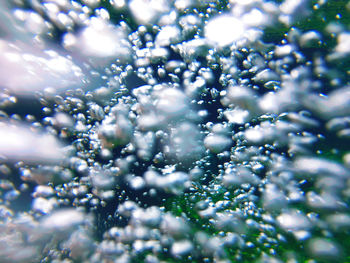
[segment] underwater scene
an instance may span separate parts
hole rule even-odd
[[[1,0],[0,5],[0,263],[127,263],[206,262],[307,263],[350,262],[350,1],[339,0],[47,0]]]

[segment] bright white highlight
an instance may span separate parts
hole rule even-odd
[[[41,134],[33,131],[28,127],[22,126],[15,126],[5,123],[0,123],[0,155],[11,161],[19,161],[21,160],[27,163],[59,163],[63,158],[62,147],[58,140],[55,137],[48,134]]]
[[[243,37],[245,31],[245,27],[243,23],[238,19],[232,16],[228,15],[221,15],[209,21],[209,22],[205,27],[205,37],[211,42],[223,47],[231,44]]]

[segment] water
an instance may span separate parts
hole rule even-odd
[[[248,1],[144,0],[75,0],[26,1],[18,0],[0,4],[0,81],[0,239],[3,245],[0,254],[0,262],[315,262],[348,262],[350,257],[349,170],[349,100],[349,29],[350,5],[342,1],[274,1],[252,0]]]

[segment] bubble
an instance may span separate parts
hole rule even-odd
[[[301,212],[295,211],[289,211],[288,213],[284,213],[278,216],[277,220],[280,226],[286,230],[296,231],[297,230],[306,230],[310,228],[311,224],[305,215],[304,216]]]
[[[4,246],[0,254],[0,262],[135,262],[165,262],[176,261],[203,262],[342,262],[347,256],[345,235],[349,228],[348,198],[350,194],[348,139],[349,135],[349,106],[347,63],[347,34],[344,13],[336,9],[347,9],[346,4],[321,1],[312,7],[307,1],[250,1],[135,0],[31,1],[27,3],[17,0],[10,4],[0,3],[1,92],[0,96],[0,173],[0,240]]]
[[[68,231],[78,225],[83,224],[86,219],[86,218],[82,212],[76,210],[76,209],[71,208],[69,209],[65,209],[57,210],[54,212],[48,215],[42,219],[41,226],[45,228],[46,229],[56,231]]]
[[[104,111],[103,111],[102,107],[98,106],[100,105],[95,104],[91,104],[90,107],[89,112],[90,110],[90,114],[92,118],[97,120],[100,121],[104,119],[105,115]]]
[[[287,201],[286,197],[282,191],[274,184],[268,184],[265,186],[265,190],[263,196],[263,204],[266,209],[269,209],[273,210],[277,209],[278,210],[283,208],[287,206]],[[282,218],[282,224],[286,224],[290,221],[288,221],[289,218],[287,214],[287,222],[285,221],[283,217]]]
[[[342,33],[338,35],[337,41],[338,43],[336,47],[335,46],[335,51],[340,53],[342,54],[346,54],[350,52],[349,46],[348,44],[350,40],[350,34],[348,33]]]
[[[48,163],[52,164],[59,163],[63,160],[62,145],[55,137],[44,133],[33,132],[29,127],[23,126],[15,126],[8,123],[1,123],[0,131],[1,137],[0,143],[1,147],[0,154],[11,161],[17,161],[22,160],[28,163],[39,163],[43,164]]]
[[[48,214],[50,212],[56,207],[58,206],[57,201],[57,200],[53,198],[48,199],[41,197],[39,197],[34,199],[32,205],[32,209],[37,212],[40,212],[44,214]]]
[[[164,88],[155,94],[157,98],[156,102],[155,103],[156,110],[162,115],[166,117],[173,118],[177,118],[183,116],[188,109],[187,99],[184,93],[177,89],[173,88]]]
[[[132,215],[132,211],[136,210],[138,207],[136,203],[132,201],[125,201],[125,202],[119,205],[118,208],[118,213],[122,214],[122,215],[130,217]]]
[[[75,231],[74,231],[68,240],[64,243],[63,247],[64,247],[70,250],[71,257],[76,260],[80,260],[88,258],[89,256],[95,248],[95,245],[90,235],[89,231],[83,229],[79,229]]]
[[[155,45],[158,46],[168,46],[177,42],[179,42],[180,38],[180,31],[177,27],[173,26],[164,26],[157,35],[155,39]]]
[[[158,207],[153,206],[146,209],[136,209],[132,214],[132,219],[134,224],[136,224],[139,222],[144,225],[152,228],[159,227],[160,221],[161,223],[162,216],[161,212]]]
[[[145,134],[144,134],[136,132],[134,134],[134,138],[137,148],[138,146],[137,153],[138,157],[144,160],[148,161],[152,159],[153,155],[154,146],[155,142],[155,136],[153,132],[148,132]]]
[[[179,256],[177,257],[183,256],[190,253],[193,248],[193,247],[192,243],[188,240],[184,240],[182,241],[178,241],[172,244],[171,251],[171,253],[175,256]]]
[[[122,114],[118,114],[117,116],[109,115],[107,119],[106,117],[99,128],[99,136],[106,148],[113,148],[114,146],[125,145],[130,142],[132,134],[133,128],[131,122]]]
[[[114,58],[124,59],[128,59],[130,46],[123,31],[120,27],[115,27],[104,20],[99,18],[94,18],[89,21],[89,25],[77,35],[68,32],[64,37],[63,44],[66,49],[72,51],[79,53],[83,56],[88,56],[94,64],[103,63]]]
[[[317,258],[321,260],[333,260],[337,261],[341,260],[342,256],[342,253],[337,244],[324,238],[314,238],[308,242],[308,247],[311,254]]]
[[[330,227],[336,231],[342,231],[348,229],[350,226],[350,217],[348,214],[344,213],[338,213],[340,214],[336,214],[327,216],[326,220],[330,225]]]
[[[245,25],[238,19],[232,16],[228,15],[221,15],[216,17],[209,21],[205,28],[205,35],[208,40],[220,46],[226,46],[233,43],[238,40],[242,38],[245,31]]]
[[[321,40],[321,36],[319,32],[315,31],[310,31],[305,33],[299,38],[300,46],[303,48],[311,48],[319,46],[319,44]]]
[[[134,0],[129,3],[129,7],[133,16],[134,16],[137,21],[141,24],[151,24],[157,20],[161,15],[169,11],[169,3],[163,0]]]
[[[306,1],[302,0],[293,1],[291,0],[287,0],[280,5],[280,9],[282,13],[281,17],[280,15],[280,20],[287,24],[291,24],[292,23],[300,17],[308,14],[309,10],[306,6]]]
[[[279,81],[280,79],[280,77],[274,72],[270,69],[264,69],[256,74],[255,77],[252,78],[255,82],[260,83],[265,83],[269,81]]]
[[[3,86],[15,93],[24,96],[33,96],[35,91],[43,91],[48,85],[58,90],[56,91],[61,91],[73,86],[82,85],[85,81],[85,76],[82,69],[70,58],[58,53],[52,49],[41,50],[24,43],[18,46],[15,44],[4,40],[0,40],[1,57],[2,65],[0,80],[3,84]]]
[[[161,230],[166,233],[169,234],[180,237],[186,235],[187,231],[189,230],[189,226],[188,226],[183,218],[179,217],[175,217],[169,213],[166,213],[163,217],[160,227]]]
[[[341,177],[347,177],[347,170],[341,165],[335,162],[319,158],[313,157],[302,157],[295,160],[295,166],[298,171],[308,174],[313,175],[334,175]]]
[[[243,124],[248,122],[252,117],[249,111],[248,111],[237,107],[232,110],[228,110],[224,111],[224,115],[226,119],[227,119],[229,123],[238,124]]]

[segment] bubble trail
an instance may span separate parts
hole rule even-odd
[[[266,0],[237,1],[155,0],[56,0],[34,1],[14,0],[0,3],[0,262],[110,263],[144,262],[149,263],[174,262],[348,262],[350,258],[350,216],[349,212],[350,184],[350,156],[349,19],[350,5],[344,1]]]

